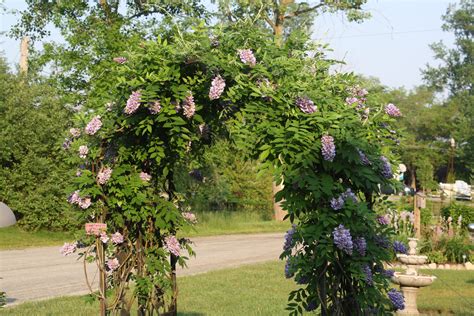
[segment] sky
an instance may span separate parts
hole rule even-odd
[[[333,51],[327,53],[329,57],[344,61],[346,65],[338,66],[338,70],[358,73],[367,76],[371,76],[379,78],[383,84],[393,88],[405,86],[408,90],[423,83],[420,69],[425,68],[426,64],[437,65],[428,44],[442,40],[448,47],[452,47],[454,38],[451,33],[443,32],[441,28],[443,22],[440,17],[446,12],[448,4],[458,2],[454,0],[369,0],[364,6],[365,10],[371,13],[371,18],[361,23],[350,23],[340,14],[325,14],[316,18],[313,39],[328,44]],[[19,61],[19,41],[0,35],[0,49],[11,65],[16,65]],[[5,13],[0,16],[1,21],[0,32],[8,31],[18,18],[12,13]],[[4,5],[8,11],[25,9],[26,5],[23,0],[5,0]],[[57,33],[51,39],[59,40]]]

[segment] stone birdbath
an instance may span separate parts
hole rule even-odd
[[[420,315],[420,314],[417,308],[417,295],[419,288],[431,285],[436,278],[435,276],[422,275],[418,273],[419,266],[425,263],[427,259],[427,256],[417,255],[417,243],[418,239],[414,238],[409,238],[409,247],[408,254],[397,254],[397,259],[408,267],[405,272],[395,272],[392,278],[392,282],[399,285],[405,300],[405,309],[397,312],[400,315]]]

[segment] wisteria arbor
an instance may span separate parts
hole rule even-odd
[[[284,182],[285,188],[278,194],[294,226],[287,236],[282,257],[287,259],[286,277],[294,277],[299,286],[290,296],[289,313],[296,314],[319,307],[324,315],[386,314],[403,303],[397,292],[388,292],[392,302],[387,297],[389,271],[383,269],[382,262],[392,256],[388,228],[377,222],[373,207],[380,183],[387,184],[392,176],[390,163],[392,138],[389,127],[392,117],[399,114],[394,106],[383,107],[372,103],[366,90],[356,87],[353,76],[346,74],[329,75],[330,62],[324,59],[321,49],[300,34],[293,35],[280,47],[275,46],[272,35],[247,24],[210,28],[197,24],[190,31],[168,30],[108,61],[110,69],[91,80],[92,92],[77,122],[86,128],[72,128],[70,141],[71,163],[77,164],[77,186],[69,201],[84,210],[84,216],[91,222],[106,223],[107,227],[89,227],[88,233],[79,244],[66,245],[63,251],[70,253],[80,246],[86,259],[96,261],[102,273],[102,290],[98,294],[102,313],[129,313],[133,302],[138,301],[138,314],[175,314],[177,294],[175,271],[176,264],[185,264],[187,254],[193,255],[189,240],[179,232],[195,220],[174,185],[174,173],[184,160],[197,159],[218,135],[229,137],[274,170],[277,182]]]

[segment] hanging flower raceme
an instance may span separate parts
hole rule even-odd
[[[145,172],[141,172],[139,176],[141,180],[147,182],[151,180],[151,175]]]
[[[407,253],[407,250],[406,245],[399,241],[394,241],[393,244],[393,248],[396,253],[405,254]]]
[[[386,179],[390,179],[394,176],[393,175],[390,163],[388,159],[384,156],[381,156],[380,159],[382,163],[381,173]]]
[[[390,216],[389,214],[386,214],[382,216],[378,216],[377,218],[377,222],[381,225],[389,225],[391,221]]]
[[[402,115],[398,107],[397,107],[393,104],[390,103],[385,106],[385,113],[392,117],[398,117],[402,116]]]
[[[60,249],[60,253],[64,256],[70,255],[71,254],[75,252],[77,248],[77,242],[73,242],[75,243],[64,243],[64,244]]]
[[[69,131],[73,138],[75,138],[80,137],[81,133],[80,129],[78,128],[71,128]]]
[[[392,288],[387,293],[387,294],[393,305],[396,310],[403,310],[405,307],[405,302],[402,293]]]
[[[183,110],[183,114],[189,119],[190,118],[195,114],[196,108],[193,95],[191,91],[188,91],[188,94],[183,102],[183,107],[182,105]]]
[[[288,230],[285,235],[285,240],[283,248],[284,251],[286,251],[290,250],[293,246],[293,235],[295,234],[297,225],[293,224],[291,229]]]
[[[124,238],[123,235],[118,232],[117,232],[113,234],[112,233],[111,238],[112,242],[117,245],[118,244],[120,244],[124,242]]]
[[[171,253],[176,256],[179,256],[180,254],[180,245],[176,237],[171,235],[164,238],[165,244],[165,248]]]
[[[94,135],[102,126],[101,116],[95,116],[87,125],[85,128],[85,133],[89,135]]]
[[[107,266],[111,272],[112,271],[113,271],[117,269],[120,265],[119,260],[116,258],[112,258],[114,259],[108,259],[107,262]]]
[[[343,208],[344,206],[344,202],[345,202],[342,196],[337,197],[339,198],[332,198],[330,202],[331,208],[334,210],[339,210]]]
[[[368,285],[372,286],[373,284],[373,276],[371,268],[367,264],[363,266],[362,269],[365,275],[365,281]]]
[[[153,102],[151,106],[149,108],[150,113],[153,114],[157,114],[161,111],[162,107],[159,100],[158,100],[154,102]]]
[[[85,159],[87,156],[89,152],[89,150],[87,146],[85,145],[81,145],[79,148],[79,157],[83,159]]]
[[[219,75],[213,79],[211,83],[211,87],[209,93],[209,97],[212,101],[213,100],[219,99],[225,88],[226,84],[224,79]]]
[[[74,191],[69,197],[68,200],[69,203],[74,204],[78,204],[81,199],[79,194],[79,190]]]
[[[364,152],[359,149],[357,149],[359,155],[360,161],[363,165],[370,165],[371,163],[369,159],[367,157]]]
[[[106,168],[101,169],[97,175],[97,182],[102,185],[103,185],[110,179],[112,174],[112,170],[110,167],[106,167]]]
[[[186,220],[187,221],[192,224],[196,224],[197,223],[197,219],[195,214],[190,212],[184,212],[180,214],[182,214],[182,215]]]
[[[340,249],[344,252],[350,255],[352,255],[353,250],[353,246],[352,237],[350,233],[350,230],[345,228],[341,223],[337,228],[334,229],[333,234],[334,244]]]
[[[85,209],[89,208],[91,204],[91,199],[89,198],[82,198],[79,202],[78,204],[80,208]]]
[[[240,49],[239,51],[238,49],[239,56],[242,62],[251,66],[255,66],[256,64],[256,59],[251,49]]]
[[[309,114],[313,113],[317,111],[317,108],[312,100],[307,97],[298,97],[296,100],[296,105],[300,108],[302,112]]]
[[[102,232],[100,235],[100,239],[102,242],[102,243],[106,244],[109,240],[110,239],[106,232]]]
[[[286,278],[290,278],[294,276],[294,274],[292,270],[292,265],[290,261],[290,259],[289,258],[286,262],[285,267],[285,276]]]
[[[124,109],[124,112],[129,115],[134,114],[132,113],[136,112],[140,105],[141,99],[141,92],[139,91],[134,91],[129,97],[127,101],[126,106]]]
[[[364,237],[356,237],[353,242],[353,246],[354,250],[360,254],[361,256],[365,256],[366,254],[367,245],[366,241]]]
[[[321,138],[321,143],[322,145],[321,150],[324,160],[332,162],[336,155],[336,151],[333,137],[328,135],[323,135]]]

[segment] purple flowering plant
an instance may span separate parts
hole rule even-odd
[[[177,296],[171,290],[177,280],[172,277],[177,265],[185,265],[188,255],[194,255],[190,241],[182,237],[193,223],[182,214],[188,211],[187,202],[176,188],[174,176],[185,163],[202,155],[214,135],[230,135],[238,146],[243,146],[247,155],[261,160],[261,167],[274,170],[276,181],[284,183],[284,188],[275,197],[288,212],[287,220],[298,226],[287,233],[281,258],[288,261],[287,275],[290,279],[304,274],[306,287],[295,287],[296,294],[291,294],[290,312],[310,306],[320,306],[328,311],[345,309],[362,311],[377,301],[379,310],[389,310],[391,306],[387,293],[389,287],[387,279],[374,270],[371,275],[373,286],[368,297],[365,277],[361,275],[361,260],[369,258],[378,265],[391,258],[391,250],[377,245],[375,236],[390,237],[390,227],[377,226],[374,204],[379,198],[378,184],[389,184],[392,180],[384,176],[380,163],[361,164],[358,148],[371,157],[383,156],[392,161],[395,155],[383,136],[389,131],[379,129],[380,123],[391,118],[386,115],[370,115],[363,124],[356,110],[346,105],[347,87],[356,86],[357,78],[322,71],[313,73],[306,70],[323,68],[331,62],[297,53],[315,48],[304,36],[292,39],[298,50],[293,53],[275,47],[273,37],[253,27],[226,26],[212,32],[202,26],[186,32],[183,41],[164,34],[152,41],[146,41],[140,46],[128,48],[126,64],[114,63],[107,76],[92,80],[92,90],[76,125],[81,127],[81,135],[71,140],[70,163],[85,165],[70,191],[80,190],[73,204],[87,221],[107,224],[106,236],[87,235],[83,238],[85,258],[95,258],[104,269],[108,289],[120,289],[131,277],[137,281],[136,292],[118,296],[100,299],[119,303],[107,307],[114,311],[127,303],[123,301],[137,295],[145,306],[152,306],[151,302],[160,302],[159,306],[166,306]],[[278,85],[278,89],[259,88],[258,79],[264,77]],[[336,213],[330,203],[334,197],[342,199],[344,207]],[[209,37],[210,32],[219,35],[219,46],[212,46]],[[161,287],[159,291],[146,291],[148,282]],[[84,128],[95,117],[100,117],[100,125],[96,119],[86,132]],[[108,102],[117,104],[108,111],[102,106]],[[357,98],[365,98],[367,92],[360,88]],[[204,137],[203,125],[213,132]],[[140,253],[147,253],[147,260],[140,260]],[[258,47],[258,63],[254,54]],[[308,98],[297,101],[300,95]],[[321,289],[322,280],[327,288]],[[122,257],[119,253],[131,254]]]

